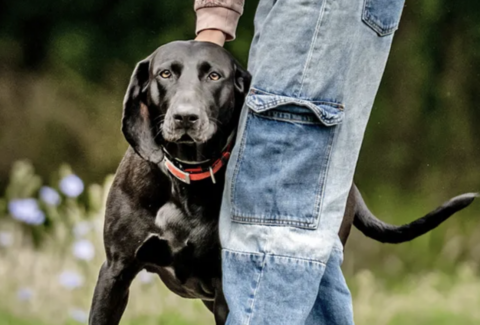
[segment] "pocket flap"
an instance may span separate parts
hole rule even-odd
[[[331,126],[339,124],[343,121],[344,115],[344,108],[342,104],[325,101],[312,101],[290,97],[276,95],[252,89],[246,99],[246,105],[252,110],[257,113],[261,113],[264,112],[287,105],[293,105],[310,109],[324,126]]]
[[[365,0],[363,12],[362,20],[381,37],[387,36],[395,32],[398,28],[404,5],[404,0]]]

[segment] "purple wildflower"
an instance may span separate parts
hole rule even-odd
[[[29,288],[20,288],[17,292],[17,296],[18,300],[23,301],[30,301],[33,296],[33,291]]]
[[[70,317],[74,320],[80,323],[86,324],[88,320],[88,313],[85,311],[81,309],[75,308],[77,309],[72,309],[70,312]]]
[[[40,190],[40,197],[42,201],[51,206],[57,206],[60,204],[61,198],[59,194],[56,190],[52,188],[47,186],[43,186]]]
[[[8,207],[10,213],[14,219],[30,224],[35,225],[39,225],[44,223],[45,219],[45,215],[39,208],[38,204],[36,200],[31,198],[26,199],[14,199],[10,201]]]
[[[79,196],[83,191],[84,190],[84,186],[83,181],[76,175],[72,174],[65,177],[61,180],[59,185],[61,190],[66,196],[74,198]]]
[[[64,287],[70,290],[72,290],[80,287],[83,285],[84,281],[83,277],[78,273],[73,271],[65,271],[60,274],[59,279],[59,283]]]
[[[73,246],[73,253],[74,255],[77,259],[89,261],[93,259],[95,255],[95,250],[93,245],[89,240],[83,239],[82,240],[76,241]]]

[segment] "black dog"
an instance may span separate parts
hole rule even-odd
[[[208,43],[189,41],[171,43],[161,47],[149,57],[137,65],[128,88],[124,103],[123,132],[130,146],[119,167],[108,198],[104,232],[107,260],[101,268],[91,307],[90,324],[118,324],[127,303],[130,283],[142,268],[157,273],[169,289],[182,297],[201,299],[214,314],[217,324],[224,324],[228,311],[221,289],[221,266],[218,233],[218,220],[224,181],[225,164],[228,158],[242,105],[250,83],[250,75],[221,47]],[[347,208],[339,235],[345,245],[352,223],[367,236],[386,243],[399,243],[413,239],[436,227],[454,213],[471,204],[475,195],[468,194],[452,199],[430,214],[410,224],[399,227],[388,225],[377,219],[370,213],[354,184],[348,199]]]

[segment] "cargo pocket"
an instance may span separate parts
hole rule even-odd
[[[239,153],[234,169],[231,191],[232,220],[236,222],[282,226],[287,225],[312,229],[316,228],[324,189],[325,178],[337,124],[343,120],[344,113],[342,104],[319,101],[309,101],[274,95],[254,90],[246,97],[246,104],[248,109],[245,129],[239,144]]]
[[[395,32],[398,28],[404,5],[404,0],[365,0],[362,17],[363,22],[367,25],[380,36],[387,36]]]

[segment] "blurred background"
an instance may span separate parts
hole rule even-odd
[[[120,130],[123,95],[135,64],[161,45],[174,40],[193,38],[195,18],[192,1],[101,0],[67,1],[0,1],[0,324],[85,324],[97,273],[104,257],[101,235],[105,196],[116,168],[127,147]],[[480,191],[480,2],[472,0],[423,0],[407,2],[367,131],[356,175],[356,181],[371,209],[385,221],[401,224],[422,216],[448,199],[464,192]],[[410,243],[395,246],[377,243],[354,231],[346,248],[344,271],[353,293],[356,324],[480,324],[480,205],[478,201],[430,233]],[[135,280],[123,324],[213,324],[213,319],[200,303],[175,297],[148,273],[143,273]],[[226,46],[246,66],[257,1],[248,0],[237,33],[237,40]]]

